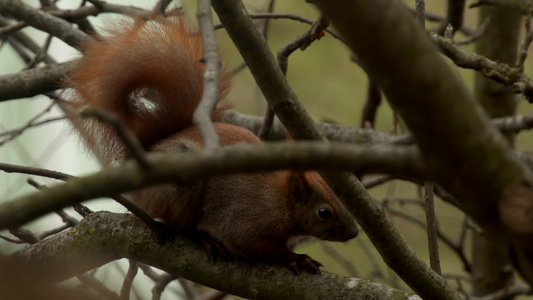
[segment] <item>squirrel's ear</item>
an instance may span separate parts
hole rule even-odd
[[[306,196],[309,190],[309,183],[306,177],[305,172],[301,171],[290,171],[288,179],[288,184],[291,198],[295,201],[300,201],[305,200]]]

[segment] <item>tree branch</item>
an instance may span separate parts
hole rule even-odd
[[[533,8],[533,0],[479,0],[469,5],[470,8],[477,7],[483,5],[493,5],[511,8],[519,10],[522,14],[529,14],[530,12]]]
[[[499,82],[512,87],[513,91],[516,93],[523,93],[527,99],[533,99],[533,81],[523,72],[523,68],[514,68],[505,63],[493,61],[486,57],[475,53],[470,53],[461,49],[449,39],[432,34],[432,38],[438,45],[444,54],[454,62],[458,66],[478,71],[485,76]]]
[[[73,69],[77,63],[77,60],[59,64],[48,65],[43,67],[21,71],[17,73],[4,75],[0,76],[0,101],[7,101],[19,98],[32,97],[43,93],[61,88],[62,79],[65,73]]]
[[[236,261],[232,263],[219,261],[214,264],[198,243],[183,235],[178,235],[171,241],[159,245],[157,239],[142,223],[128,215],[116,214],[108,212],[99,212],[86,217],[78,226],[39,243],[25,248],[7,257],[0,258],[3,267],[0,273],[0,277],[6,288],[19,289],[26,284],[33,286],[56,283],[120,258],[126,258],[157,267],[178,278],[183,278],[246,298],[277,299],[286,299],[288,294],[297,299],[333,299],[337,298],[364,299],[386,298],[391,299],[420,299],[419,297],[369,281],[344,277],[323,271],[318,275],[304,273],[296,277],[285,267],[278,265],[268,265],[251,262]]]
[[[39,192],[0,204],[0,229],[15,227],[52,211],[87,200],[99,197],[110,197],[117,194],[158,183],[189,183],[197,180],[230,173],[294,169],[343,170],[363,170],[367,172],[370,165],[373,172],[395,174],[400,171],[404,176],[419,177],[426,176],[415,148],[403,147],[363,147],[345,144],[333,144],[318,142],[287,142],[279,143],[252,145],[244,144],[207,150],[199,153],[170,154],[150,153],[146,157],[152,166],[148,170],[141,168],[134,160],[117,167],[107,168],[93,175],[79,178],[74,178],[63,184],[54,186]],[[0,164],[0,169],[13,169],[11,165]]]
[[[41,10],[32,7],[19,1],[9,0],[2,0],[0,3],[0,9],[5,16],[12,17],[25,21],[29,25],[48,33],[60,39],[66,43],[76,48],[80,46],[84,39],[88,36],[78,29],[73,27],[70,23]]]

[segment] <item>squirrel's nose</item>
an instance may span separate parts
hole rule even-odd
[[[358,235],[359,231],[357,226],[355,222],[354,222],[353,226],[346,232],[346,241],[354,238]]]

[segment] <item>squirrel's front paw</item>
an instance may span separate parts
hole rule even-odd
[[[323,265],[309,256],[304,254],[300,254],[292,253],[288,259],[288,266],[296,275],[300,275],[300,270],[305,270],[315,274],[319,273],[320,269]]]
[[[235,255],[230,252],[223,243],[222,243],[207,233],[205,232],[201,232],[202,243],[208,254],[208,255],[213,263],[217,260],[229,261],[233,263],[235,260]]]

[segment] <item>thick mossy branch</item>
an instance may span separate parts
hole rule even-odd
[[[345,277],[326,272],[316,275],[306,273],[296,276],[287,268],[280,265],[268,265],[237,260],[233,263],[221,261],[213,263],[199,243],[182,234],[161,244],[149,229],[131,215],[116,214],[108,212],[99,212],[86,217],[79,225],[21,250],[0,260],[3,267],[0,271],[0,278],[5,287],[16,289],[26,288],[25,284],[32,287],[56,283],[120,258],[127,258],[159,268],[178,278],[183,278],[245,298],[262,299],[377,299],[421,299],[417,296],[366,280]]]
[[[462,201],[463,207],[480,225],[497,224],[499,219],[497,205],[506,190],[516,184],[529,179],[529,175],[508,148],[507,142],[491,124],[482,109],[475,103],[462,82],[440,56],[435,46],[414,21],[408,12],[394,1],[386,0],[371,1],[353,1],[348,4],[342,1],[318,1],[319,6],[345,38],[347,43],[359,58],[362,66],[382,89],[394,108],[401,116],[417,141],[428,166],[438,179],[438,183]]]

